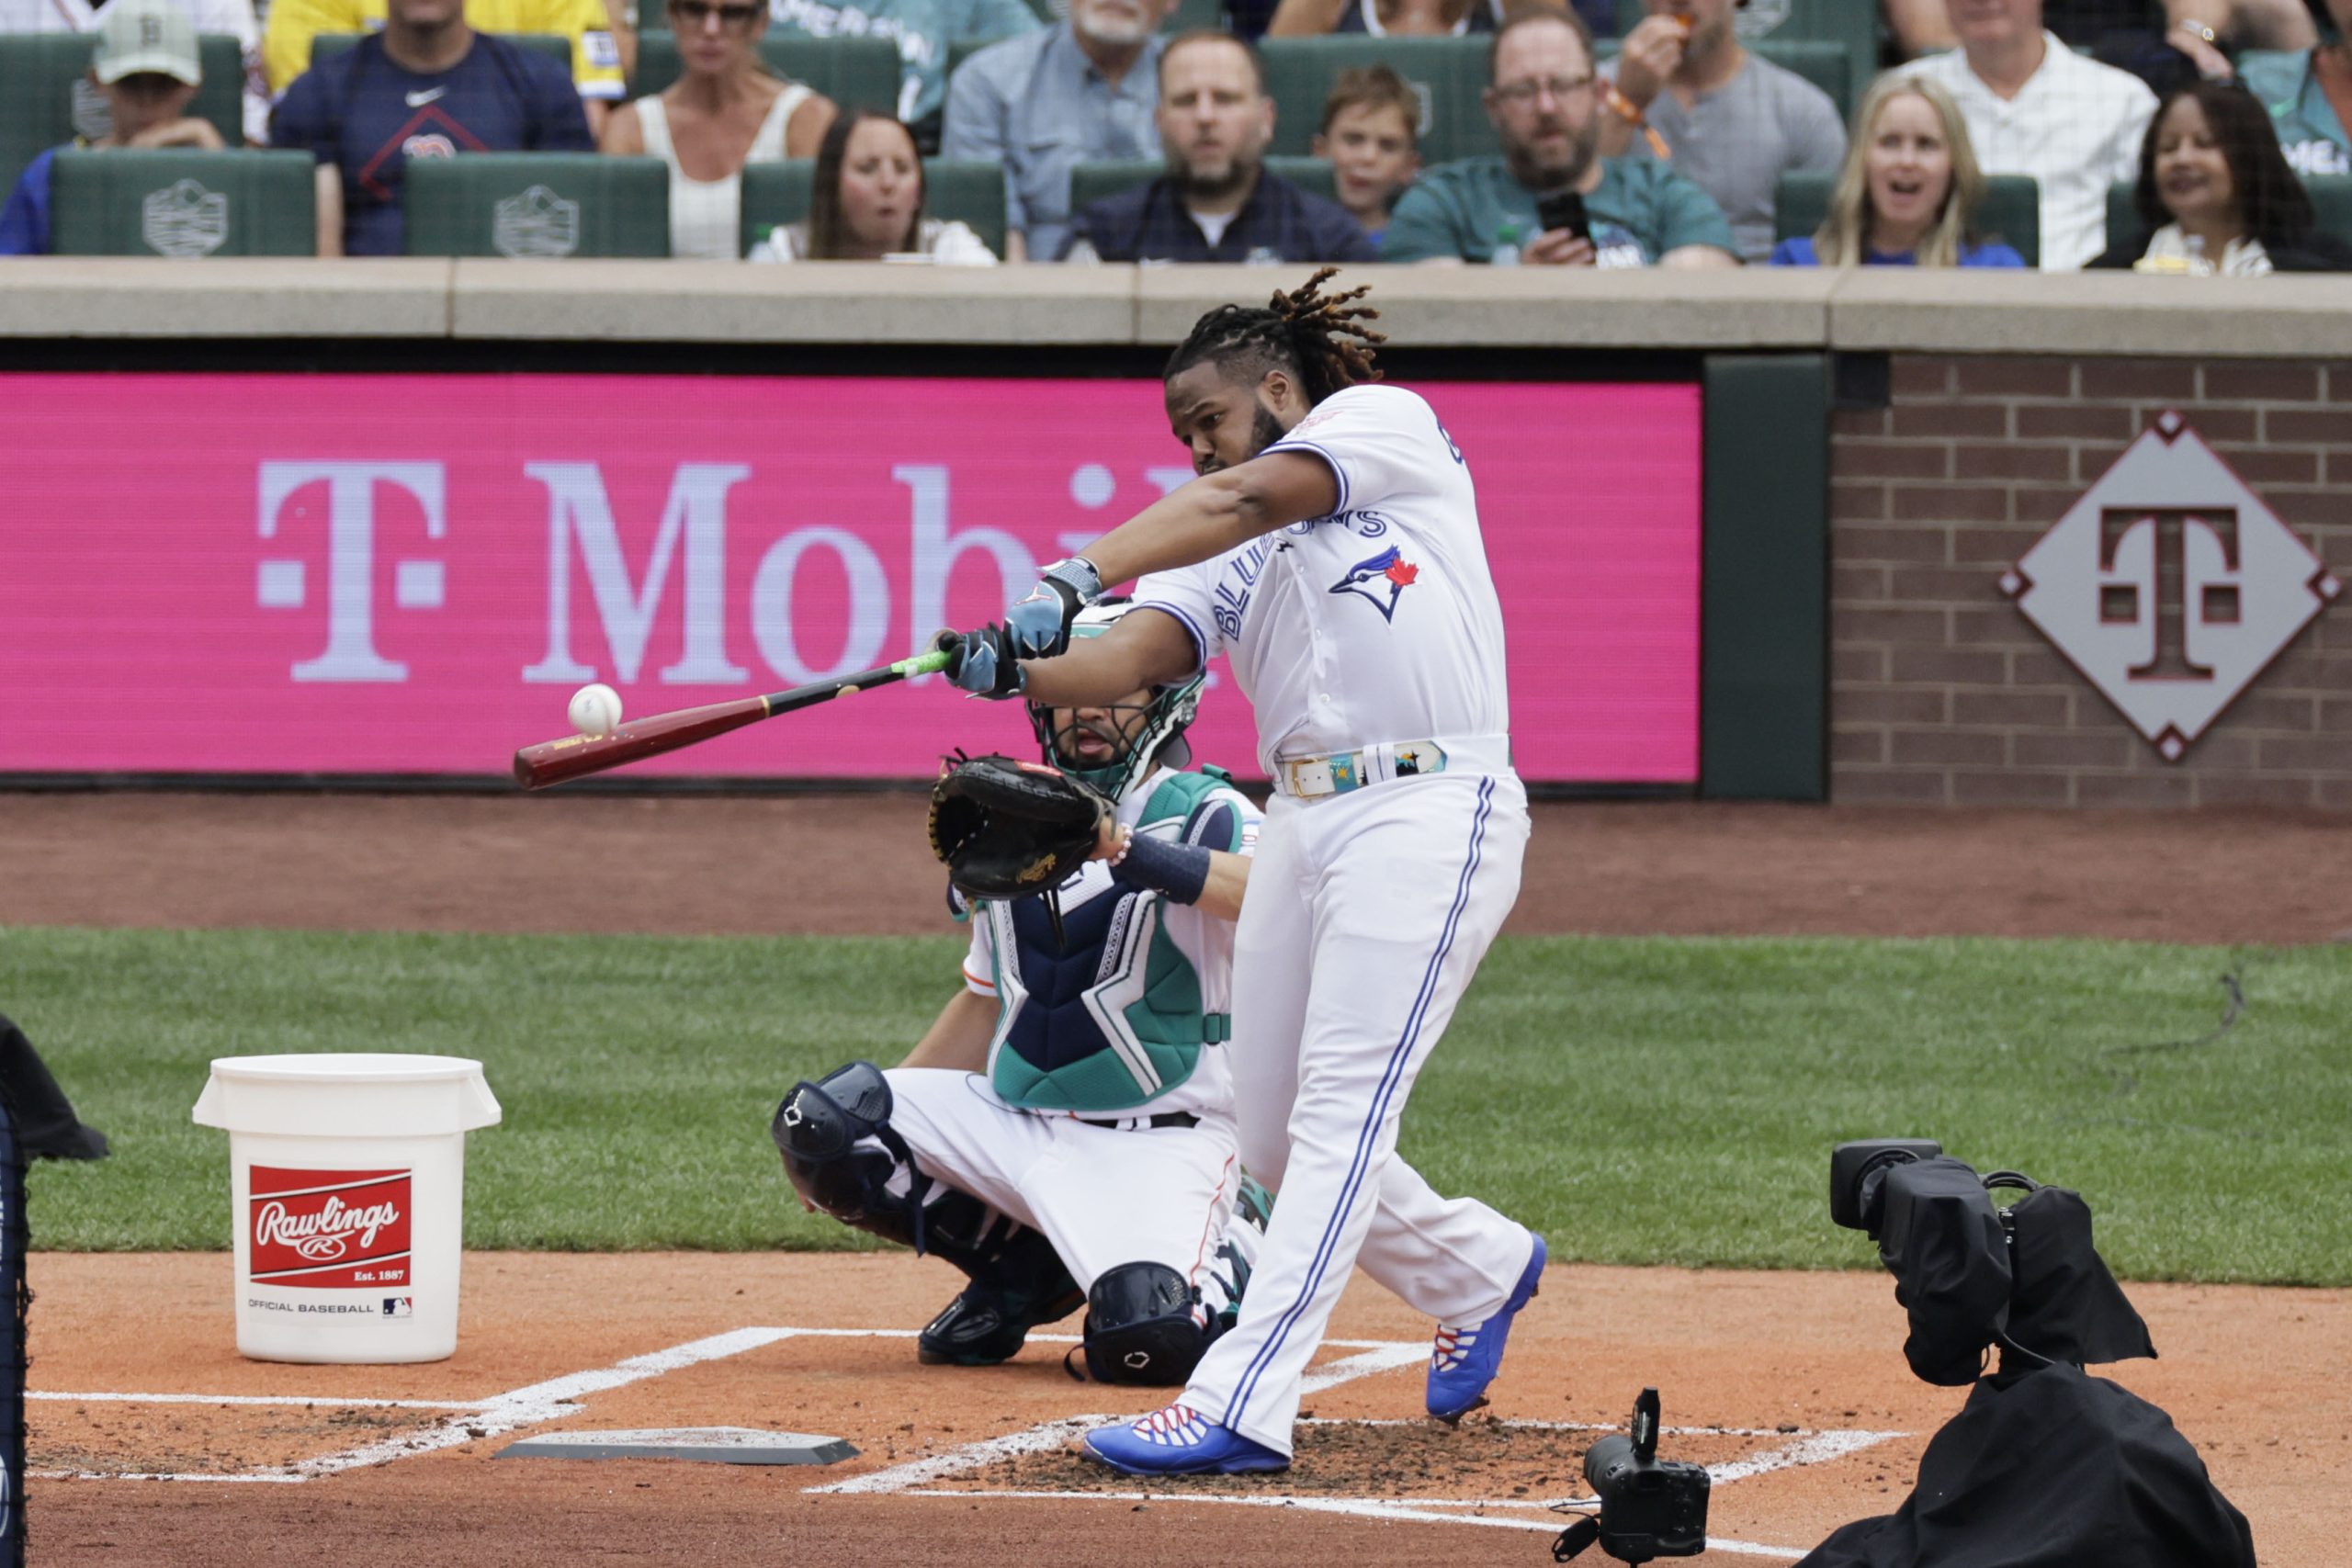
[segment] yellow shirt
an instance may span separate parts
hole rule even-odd
[[[465,0],[465,19],[476,31],[503,34],[555,34],[571,39],[573,77],[582,96],[618,102],[625,95],[624,77],[604,0]],[[274,0],[269,8],[263,47],[265,71],[272,97],[278,96],[309,66],[313,37],[319,34],[375,32],[385,26],[386,0]]]

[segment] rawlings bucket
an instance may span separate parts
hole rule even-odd
[[[502,1114],[476,1060],[420,1055],[317,1054],[217,1059],[193,1114],[197,1122],[230,1132],[238,1351],[250,1359],[297,1362],[392,1363],[439,1360],[455,1353],[458,1333],[465,1133],[498,1122]]]

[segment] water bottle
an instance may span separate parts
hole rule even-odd
[[[1518,220],[1506,216],[1497,230],[1496,240],[1489,259],[1492,265],[1518,265],[1520,259],[1522,231]]]

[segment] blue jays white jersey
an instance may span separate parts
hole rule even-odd
[[[973,907],[971,945],[963,965],[967,987],[1001,1003],[985,1076],[1005,1102],[1041,1111],[1104,1116],[1178,1111],[1231,1116],[1233,1094],[1227,1057],[1235,924],[1152,892],[1116,883],[1106,862],[1090,860],[1058,889],[1063,931],[1054,933],[1041,897],[981,901]],[[1161,768],[1122,797],[1116,816],[1139,836],[1254,855],[1263,816],[1223,778]]]
[[[1422,397],[1400,388],[1369,383],[1333,393],[1267,451],[1312,454],[1331,467],[1340,498],[1332,514],[1277,530],[1201,564],[1147,576],[1136,585],[1136,603],[1170,614],[1189,629],[1203,662],[1222,651],[1256,711],[1261,764],[1271,773],[1279,760],[1345,751],[1380,743],[1507,735],[1509,720],[1501,612],[1482,541],[1473,481],[1462,455]]]

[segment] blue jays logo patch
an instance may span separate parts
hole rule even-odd
[[[1419,568],[1403,560],[1400,547],[1392,546],[1389,549],[1354,564],[1345,576],[1328,591],[1333,594],[1352,593],[1362,596],[1379,609],[1385,619],[1393,621],[1393,610],[1403,591],[1417,580]]]

